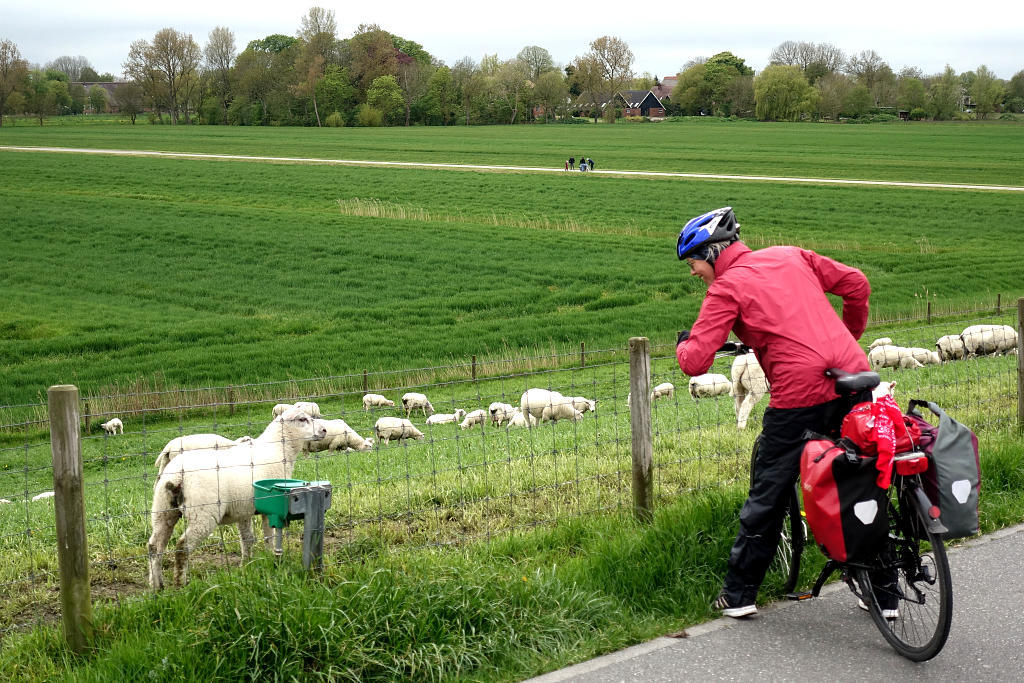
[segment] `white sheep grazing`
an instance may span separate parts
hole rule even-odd
[[[888,345],[893,345],[893,339],[886,337],[875,339],[868,347],[869,350],[875,348],[879,346]]]
[[[885,368],[916,368],[926,364],[940,364],[941,360],[937,352],[918,347],[903,347],[892,345],[885,345],[871,349],[868,353],[868,358],[874,370]]]
[[[12,504],[12,501],[8,499],[4,498],[0,498],[0,504]]]
[[[478,409],[468,413],[460,424],[460,428],[464,430],[472,427],[478,424],[482,425],[486,422],[488,413],[482,409]]]
[[[386,445],[390,440],[394,439],[399,441],[410,438],[420,440],[424,438],[424,434],[413,425],[408,419],[396,417],[381,417],[375,422],[374,429],[376,437]]]
[[[466,413],[465,409],[457,408],[453,414],[441,414],[437,413],[433,414],[426,419],[426,424],[431,425],[457,423],[465,417]]]
[[[293,404],[276,404],[272,411],[273,417],[277,417],[293,407],[300,409],[308,415],[319,420],[322,416],[320,408],[315,402],[305,402],[301,401]]]
[[[770,390],[768,382],[764,372],[753,353],[747,353],[736,358],[733,362],[731,370],[732,386],[729,393],[734,399],[734,409],[737,414],[737,429],[745,429],[750,414],[753,408]]]
[[[936,347],[941,360],[946,361],[963,359],[966,355],[966,351],[964,342],[960,335],[944,335],[937,340]]]
[[[730,393],[731,387],[730,379],[721,374],[713,373],[707,373],[690,378],[688,385],[689,392],[692,398],[697,399],[701,398],[714,397]]]
[[[372,407],[395,407],[395,402],[382,395],[373,393],[367,393],[362,398],[363,409],[367,411]]]
[[[106,433],[111,435],[120,433],[123,434],[123,423],[119,418],[115,417],[100,425],[106,432]]]
[[[575,408],[570,400],[563,397],[562,402],[553,402],[543,408],[540,419],[541,422],[551,421],[556,422],[562,419],[568,419],[574,422],[581,420],[583,416],[583,412]]]
[[[166,444],[157,457],[155,463],[158,473],[162,473],[168,463],[183,452],[195,450],[223,450],[239,444],[253,441],[250,436],[244,436],[236,440],[210,433],[200,434],[186,435],[174,438]]]
[[[574,397],[568,397],[569,401],[575,409],[583,413],[596,411],[596,400],[590,399],[580,396],[576,396]]]
[[[989,354],[1005,354],[1017,346],[1018,338],[1016,330],[1012,327],[1007,325],[996,325],[986,324],[970,326],[964,329],[961,335],[965,348],[968,357]]]
[[[908,355],[901,355],[899,359],[897,367],[901,369],[914,369],[923,367],[922,363],[912,356]]]
[[[209,451],[187,451],[170,462],[156,481],[151,511],[152,533],[148,543],[149,567],[149,584],[155,591],[163,588],[162,557],[177,521],[184,517],[187,527],[175,547],[175,584],[187,583],[187,558],[218,525],[237,524],[241,538],[242,564],[249,559],[254,541],[251,520],[255,514],[253,482],[261,479],[290,478],[298,454],[308,442],[324,438],[327,430],[322,422],[293,407],[276,417],[259,437],[248,443],[240,444],[211,456]]]
[[[55,491],[46,491],[33,496],[31,500],[34,501],[46,500],[55,496]]]
[[[425,418],[428,414],[428,409],[430,415],[435,412],[433,406],[423,393],[409,392],[402,395],[402,404],[406,413],[406,417],[410,417],[412,411],[416,409],[421,409]]]
[[[374,444],[373,437],[363,438],[342,419],[320,420],[327,430],[324,439],[308,442],[302,449],[307,452],[334,451],[344,450],[363,451],[371,450]]]
[[[524,414],[528,414],[538,420],[541,419],[544,408],[556,404],[561,404],[566,402],[566,398],[556,391],[551,391],[540,388],[531,388],[522,394],[520,402],[520,409]]]
[[[510,404],[502,402],[492,402],[488,408],[488,412],[490,416],[490,421],[494,424],[501,426],[503,422],[507,421],[511,418],[515,408]]]
[[[872,392],[872,399],[876,401],[887,395],[895,399],[896,386],[897,382],[895,381],[881,381],[877,387]]]
[[[673,384],[669,382],[664,382],[655,386],[650,397],[652,401],[665,397],[674,397],[674,392],[675,388]],[[627,406],[629,402],[627,399]]]
[[[537,425],[537,420],[531,415],[525,415],[519,408],[515,408],[507,424],[509,428],[516,427],[525,427],[530,428]]]

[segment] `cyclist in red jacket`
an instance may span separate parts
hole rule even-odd
[[[857,341],[866,327],[870,286],[863,272],[810,251],[794,247],[772,247],[753,252],[738,237],[740,227],[730,206],[698,216],[687,223],[677,241],[677,257],[688,262],[691,275],[698,276],[709,286],[693,328],[679,333],[676,353],[681,371],[690,376],[706,373],[731,331],[744,344],[751,347],[769,382],[771,398],[764,415],[759,455],[749,494],[740,514],[740,529],[730,555],[724,586],[713,606],[727,616],[738,617],[756,613],[756,595],[777,548],[788,494],[797,479],[805,429],[824,433],[837,426],[846,408],[834,392],[834,382],[823,374],[826,368],[835,367],[854,372],[871,369],[866,356]],[[841,320],[825,293],[837,294],[844,301]]]

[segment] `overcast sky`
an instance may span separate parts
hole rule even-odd
[[[389,32],[417,42],[448,65],[467,55],[478,61],[483,55],[497,53],[500,59],[512,59],[526,45],[540,45],[562,66],[588,50],[590,41],[605,34],[623,39],[635,55],[634,72],[663,76],[675,74],[688,60],[730,50],[758,72],[766,66],[773,47],[787,40],[832,43],[849,55],[873,48],[897,72],[904,66],[918,66],[925,74],[940,73],[948,63],[959,73],[986,64],[999,78],[1008,79],[1024,67],[1024,5],[1018,0],[990,0],[978,3],[946,0],[890,0],[856,3],[833,0],[774,2],[763,0],[638,2],[600,0],[528,2],[474,0],[390,0],[383,2],[321,2],[319,6],[335,11],[339,38],[350,37],[360,23],[375,23]],[[191,35],[202,48],[213,28],[223,25],[233,32],[239,52],[250,40],[276,33],[294,35],[312,4],[250,0],[171,0],[167,2],[49,0],[39,7],[23,0],[0,0],[0,39],[14,40],[27,62],[42,65],[62,55],[85,56],[96,70],[120,76],[132,40],[149,39],[166,26]]]

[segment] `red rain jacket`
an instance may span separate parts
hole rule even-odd
[[[866,327],[870,286],[862,272],[811,251],[793,247],[774,247],[753,251],[742,242],[736,242],[723,251],[715,263],[715,280],[709,288],[688,339],[677,346],[677,357],[681,370],[690,377],[708,372],[716,352],[733,331],[740,341],[752,348],[770,384],[770,407],[783,409],[809,407],[835,399],[834,381],[824,376],[825,368],[834,367],[853,372],[871,369],[866,356],[857,341]],[[840,296],[843,300],[842,320],[835,312],[825,292]]]

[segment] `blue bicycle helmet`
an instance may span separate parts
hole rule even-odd
[[[679,259],[683,260],[691,256],[710,243],[733,240],[737,237],[740,225],[736,220],[732,207],[724,207],[709,212],[689,220],[680,233],[677,242],[677,254]]]

